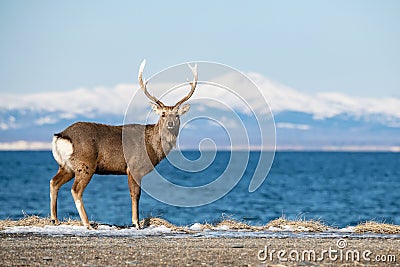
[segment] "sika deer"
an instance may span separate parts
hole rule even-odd
[[[141,190],[140,186],[142,177],[152,171],[157,164],[169,153],[176,143],[180,125],[180,116],[186,113],[190,107],[189,103],[180,107],[185,102],[193,95],[197,84],[197,66],[191,67],[194,78],[190,84],[191,88],[190,92],[173,106],[167,106],[149,93],[146,86],[148,81],[143,82],[142,75],[145,64],[145,59],[140,66],[138,80],[141,88],[145,94],[152,102],[152,109],[160,116],[157,123],[148,125],[131,124],[123,126],[114,126],[96,123],[82,122],[74,123],[63,131],[54,135],[52,143],[52,149],[53,155],[59,166],[58,172],[50,182],[50,195],[51,219],[53,223],[58,223],[57,214],[57,200],[58,192],[61,186],[75,177],[71,192],[83,225],[91,229],[82,199],[83,192],[94,174],[127,174],[132,204],[132,224],[139,229],[139,201]],[[125,127],[124,134],[129,134],[128,142],[123,145],[123,127]]]

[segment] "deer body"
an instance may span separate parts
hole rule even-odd
[[[174,106],[167,106],[147,92],[146,84],[141,79],[144,64],[143,62],[139,72],[139,82],[142,89],[149,98],[155,102],[153,109],[160,117],[157,123],[148,125],[131,124],[122,126],[114,126],[96,123],[82,122],[75,123],[53,137],[52,148],[53,155],[60,169],[50,182],[50,197],[51,219],[54,223],[58,223],[57,216],[57,200],[58,192],[61,186],[75,177],[71,191],[77,209],[83,224],[91,229],[82,200],[83,192],[94,174],[127,174],[132,204],[132,224],[139,228],[139,212],[138,205],[141,191],[140,186],[143,176],[151,172],[158,163],[165,158],[175,145],[180,125],[180,116],[189,111],[189,105],[179,106],[192,95],[197,83],[197,74],[196,69],[192,69],[195,79],[192,84],[192,91]],[[124,143],[122,139],[123,131],[128,137]]]
[[[67,171],[87,172],[90,171],[99,174],[126,174],[126,165],[122,148],[122,126],[113,126],[101,124],[84,122],[78,122],[73,124],[60,133],[56,134],[53,139],[53,155],[59,165]],[[70,147],[67,146],[69,142]]]

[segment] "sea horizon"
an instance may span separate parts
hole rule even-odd
[[[310,146],[290,146],[286,145],[280,146],[279,145],[274,148],[257,146],[243,146],[231,147],[227,146],[212,148],[202,147],[200,151],[239,151],[272,152],[276,151],[283,152],[387,152],[400,153],[400,146],[388,146],[366,145],[362,146],[354,145],[355,146],[347,145],[340,146],[342,145]],[[19,141],[7,142],[0,142],[0,151],[51,151],[51,142],[32,141],[18,140]],[[178,150],[183,151],[198,151],[199,147],[181,147],[179,148],[175,148],[174,151]]]

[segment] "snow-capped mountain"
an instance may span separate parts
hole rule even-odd
[[[306,94],[272,81],[259,74],[247,73],[248,77],[258,86],[259,90],[250,90],[246,84],[231,77],[224,77],[225,83],[234,87],[233,91],[219,90],[205,83],[200,83],[195,94],[190,101],[192,105],[189,118],[182,118],[183,126],[179,144],[183,148],[198,148],[200,140],[212,139],[216,146],[223,148],[229,147],[240,148],[247,146],[257,149],[262,142],[272,145],[271,141],[276,136],[273,131],[270,108],[272,110],[276,129],[277,149],[354,150],[400,150],[400,99],[392,97],[388,98],[358,98],[335,93]],[[136,85],[121,84],[111,88],[78,89],[69,91],[18,95],[0,94],[0,149],[48,148],[53,134],[62,130],[74,121],[91,121],[119,125],[123,124],[125,113],[128,114],[126,121],[130,123],[138,123],[155,122],[156,115],[149,115],[151,110],[148,102]],[[181,92],[179,90],[163,97],[167,104],[173,102]],[[235,140],[235,135],[249,135],[249,144],[243,143],[241,138]],[[267,127],[263,137],[257,137],[258,127]],[[153,86],[161,89],[153,91],[155,95],[163,95],[162,86]],[[263,140],[266,135],[270,135],[267,141]]]

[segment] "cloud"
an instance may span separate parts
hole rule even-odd
[[[28,94],[0,94],[0,109],[7,110],[22,110],[56,112],[60,112],[62,117],[67,118],[72,118],[77,115],[90,115],[94,113],[107,114],[120,114],[124,112],[132,95],[133,88],[138,88],[125,84],[120,84],[111,88],[99,87],[91,89],[85,88],[79,88],[74,90],[63,92],[52,92]]]
[[[16,118],[13,116],[9,116],[5,118],[1,118],[0,116],[0,130],[6,130],[13,129],[17,127],[16,122]]]
[[[4,150],[9,151],[13,151],[32,150],[50,150],[51,148],[51,143],[47,142],[34,142],[20,141],[16,141],[14,142],[4,142],[0,143],[0,151],[4,151]]]
[[[288,129],[305,130],[309,130],[311,127],[309,125],[303,124],[297,124],[284,122],[275,123],[277,128]]]
[[[57,121],[59,120],[50,116],[44,116],[46,117],[42,117],[36,120],[35,119],[35,124],[39,125],[52,124],[59,122]]]
[[[0,122],[0,130],[8,130],[9,129],[9,125],[7,125],[7,124],[2,122],[1,124]]]

